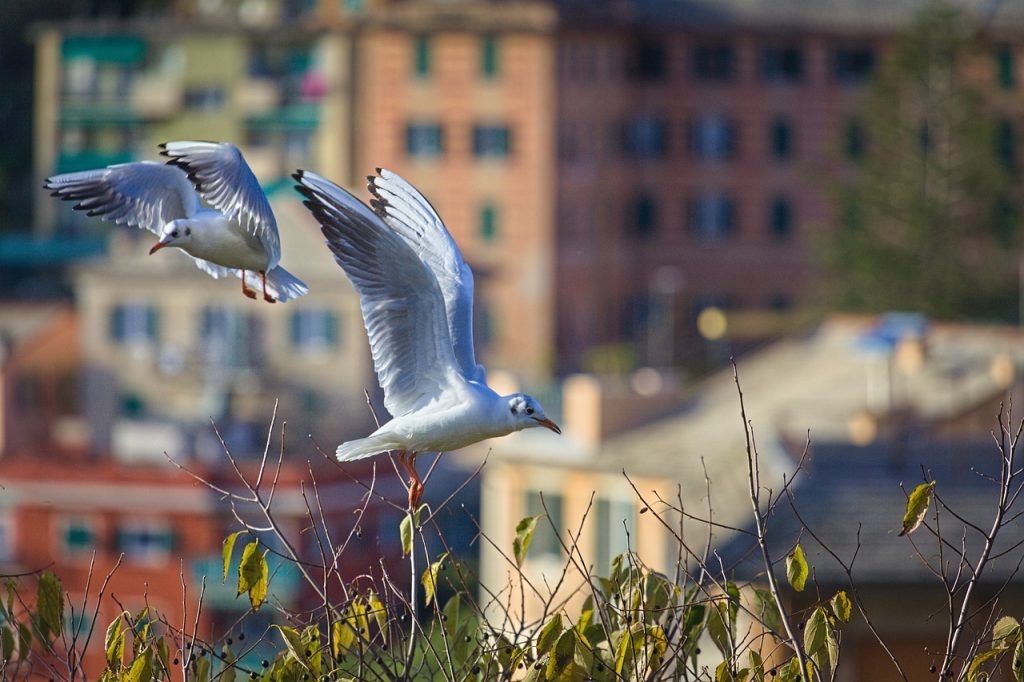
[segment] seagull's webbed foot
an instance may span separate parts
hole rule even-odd
[[[269,295],[267,291],[266,284],[266,275],[265,271],[258,271],[261,277],[263,298],[265,302],[272,303],[276,303],[276,299]]]
[[[405,451],[399,453],[399,461],[409,478],[408,501],[410,511],[419,507],[423,495],[424,485],[415,467],[415,460],[417,453]]]
[[[256,296],[256,292],[248,288],[245,283],[245,272],[243,269],[241,279],[241,285],[242,293],[249,298],[255,300],[257,295]]]

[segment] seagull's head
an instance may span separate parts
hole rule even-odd
[[[539,403],[532,397],[525,394],[518,393],[505,397],[514,430],[521,430],[534,427],[543,427],[560,434],[561,430],[555,423],[546,416]]]
[[[162,228],[160,239],[152,247],[149,252],[150,255],[165,247],[177,247],[187,250],[187,245],[191,242],[193,233],[192,221],[188,219],[177,219],[169,222]]]

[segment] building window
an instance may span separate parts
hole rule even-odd
[[[841,83],[858,83],[868,78],[873,71],[875,64],[875,56],[872,49],[865,47],[859,47],[853,48],[844,47],[833,50],[833,71],[835,79]]]
[[[633,209],[631,212],[631,224],[627,226],[630,233],[644,238],[648,238],[656,232],[657,224],[657,215],[656,204],[654,198],[648,195],[643,195],[636,198],[633,203]]]
[[[736,67],[735,51],[733,46],[725,44],[697,45],[693,51],[693,73],[699,80],[715,82],[725,82],[730,81],[735,77]]]
[[[497,38],[492,35],[487,35],[482,38],[481,45],[481,74],[486,79],[491,79],[498,75],[498,47]]]
[[[493,242],[497,235],[497,212],[495,207],[491,204],[486,204],[480,208],[479,219],[479,232],[482,239],[486,242]]]
[[[772,294],[768,299],[767,304],[770,309],[776,312],[784,312],[792,308],[792,300],[787,294],[781,293]]]
[[[1016,82],[1015,61],[1012,47],[1005,45],[997,48],[995,53],[997,81],[1003,89],[1014,89]]]
[[[10,511],[0,511],[0,561],[9,561],[14,557],[15,543],[15,526],[13,517]]]
[[[500,158],[507,157],[510,152],[510,132],[508,126],[492,125],[476,125],[473,129],[473,149],[475,157],[487,157]]]
[[[1015,165],[1016,157],[1015,132],[1011,121],[1007,119],[1000,119],[996,125],[996,152],[998,160],[1008,169],[1013,169]]]
[[[632,501],[612,500],[598,497],[596,511],[597,518],[596,541],[596,561],[597,575],[609,576],[613,558],[629,551],[631,546],[636,548],[636,514]]]
[[[427,158],[440,156],[443,152],[443,132],[440,124],[426,123],[408,124],[406,131],[406,153],[411,157]]]
[[[630,158],[644,159],[659,158],[665,156],[666,144],[665,124],[663,120],[649,116],[641,116],[628,121],[623,125],[622,138],[622,146],[624,155]]]
[[[561,557],[563,553],[559,538],[562,530],[562,516],[563,498],[561,494],[544,492],[542,505],[541,493],[533,490],[527,492],[526,499],[526,516],[543,516],[546,512],[547,518],[538,519],[530,549],[530,555],[535,558],[548,557]]]
[[[158,521],[148,522],[131,521],[122,523],[117,530],[116,539],[116,545],[117,551],[123,553],[126,559],[133,562],[154,564],[166,562],[170,558],[174,545],[174,534],[171,528],[166,524]]]
[[[488,301],[484,300],[478,296],[475,302],[475,306],[474,319],[476,320],[474,340],[478,349],[487,349],[495,342],[497,335],[496,322],[494,312]]]
[[[762,49],[760,57],[760,72],[763,81],[773,83],[797,83],[802,81],[804,76],[804,64],[803,51],[797,46],[771,46]]]
[[[62,526],[59,539],[62,551],[67,557],[78,557],[91,554],[97,549],[97,534],[94,525],[90,520],[82,518],[74,518],[66,521]]]
[[[862,124],[858,120],[852,119],[846,122],[844,134],[844,140],[843,144],[845,156],[852,161],[858,161],[862,160],[866,152],[866,135]]]
[[[662,78],[667,72],[667,62],[666,49],[663,43],[652,41],[643,41],[634,45],[631,56],[632,61],[630,70],[635,77],[640,80],[653,80]]]
[[[338,318],[333,312],[323,309],[298,309],[291,314],[290,325],[291,344],[295,348],[305,352],[319,352],[335,347],[338,341]]]
[[[782,161],[791,158],[793,153],[793,141],[792,126],[788,120],[780,118],[772,122],[770,126],[770,137],[771,155],[777,160]]]
[[[728,195],[709,193],[698,197],[690,202],[688,213],[691,233],[701,241],[708,242],[716,242],[725,240],[733,232],[736,219],[736,204]]]
[[[707,160],[721,160],[730,158],[734,155],[736,148],[736,128],[734,124],[723,116],[715,115],[705,115],[690,125],[689,145],[691,152],[695,158]]]
[[[159,334],[159,313],[155,307],[144,304],[131,303],[115,305],[111,311],[110,324],[110,338],[119,344],[128,346],[153,344],[157,339]]]
[[[769,207],[768,224],[770,232],[775,239],[779,241],[783,241],[788,240],[792,233],[793,229],[793,211],[790,201],[784,197],[777,197],[770,202]]]
[[[223,307],[205,307],[201,312],[200,344],[202,357],[209,366],[220,367],[249,368],[262,364],[263,356],[263,330],[261,320],[236,309]]]
[[[426,36],[417,36],[414,40],[414,73],[416,77],[422,79],[428,77],[430,72],[430,39]]]
[[[221,109],[225,102],[226,96],[224,88],[219,85],[202,85],[187,87],[184,91],[184,106],[189,109],[204,111],[213,111]]]

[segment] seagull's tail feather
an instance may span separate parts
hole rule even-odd
[[[400,449],[391,439],[381,435],[371,435],[365,438],[345,442],[337,447],[336,454],[338,461],[350,461],[364,458],[391,450]]]
[[[300,297],[308,293],[308,286],[302,281],[283,268],[279,266],[266,273],[267,291],[274,299],[283,302]],[[260,291],[262,286],[259,274],[252,271],[246,271],[246,283],[249,288]]]

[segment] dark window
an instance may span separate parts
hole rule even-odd
[[[418,78],[426,78],[430,72],[430,39],[426,36],[417,36],[414,40],[414,75]]]
[[[478,157],[507,157],[510,152],[510,132],[507,126],[493,125],[476,125],[473,130],[473,147],[474,155]]]
[[[655,79],[663,77],[666,73],[667,56],[665,46],[659,42],[642,42],[635,45],[632,54],[632,72],[638,79]]]
[[[727,238],[734,230],[737,212],[735,202],[728,196],[721,194],[705,194],[691,201],[688,208],[688,214],[691,233],[701,241],[712,242],[721,241]]]
[[[481,47],[481,74],[488,79],[494,78],[498,73],[498,49],[497,38],[492,35],[487,35],[482,38]]]
[[[708,115],[700,118],[691,124],[689,131],[689,147],[693,156],[700,159],[711,160],[721,160],[733,157],[737,146],[736,142],[737,134],[735,124],[724,117],[716,115]]]
[[[442,129],[439,124],[427,123],[420,123],[416,124],[409,124],[406,129],[406,150],[408,155],[412,157],[437,157],[443,153],[443,138]]]
[[[497,213],[495,207],[490,204],[486,204],[480,209],[479,220],[479,232],[482,239],[487,242],[493,242],[497,235]]]
[[[249,368],[260,365],[263,358],[263,337],[261,320],[233,308],[212,306],[202,308],[200,323],[200,344],[201,356],[207,365],[215,367]]]
[[[545,492],[542,501],[540,492],[530,490],[526,494],[526,516],[548,516],[538,520],[530,548],[530,555],[534,557],[559,557],[563,554],[559,538],[562,528],[562,516],[563,498],[561,494]]]
[[[1003,163],[1006,168],[1010,169],[1014,168],[1016,160],[1016,155],[1015,132],[1012,123],[1006,119],[1000,119],[996,125],[996,151],[998,159]]]
[[[709,81],[723,82],[732,80],[735,76],[736,66],[735,51],[732,45],[716,44],[714,45],[700,45],[694,48],[693,55],[693,73],[699,79]]]
[[[338,320],[336,315],[330,310],[312,308],[295,310],[291,315],[290,334],[292,346],[302,351],[311,352],[326,350],[335,347],[338,341]]]
[[[127,345],[138,345],[152,343],[159,337],[159,314],[156,308],[143,304],[121,304],[116,306],[111,310],[110,327],[110,338],[120,344]]]
[[[769,204],[768,226],[772,235],[776,240],[783,241],[787,240],[791,236],[793,229],[793,212],[791,204],[789,200],[783,197],[777,197]]]
[[[626,122],[623,127],[622,142],[623,152],[627,157],[636,158],[659,158],[664,156],[666,149],[665,123],[661,120],[650,116],[641,116]]]
[[[77,556],[91,554],[97,547],[96,531],[92,522],[86,519],[69,519],[64,525],[61,537],[63,551],[66,555]]]
[[[767,82],[780,83],[796,83],[802,81],[804,76],[804,63],[803,52],[800,47],[790,46],[781,47],[774,46],[762,48],[760,58],[760,70],[762,79]]]
[[[845,155],[848,159],[856,161],[862,160],[866,152],[866,137],[864,129],[861,123],[856,120],[851,120],[847,122],[845,129],[843,146]]]
[[[770,296],[768,300],[768,307],[775,311],[780,312],[788,310],[792,307],[792,300],[787,294],[777,293]]]
[[[854,83],[862,81],[870,76],[875,66],[875,56],[872,49],[865,47],[850,48],[845,46],[834,50],[833,55],[833,72],[836,80],[845,83]]]
[[[793,154],[793,137],[792,126],[788,120],[780,118],[775,120],[770,127],[770,133],[771,153],[774,158],[778,160],[785,160],[791,158]]]
[[[628,226],[630,232],[642,237],[650,237],[656,231],[657,225],[657,209],[655,201],[652,197],[645,195],[636,198],[633,203],[633,209],[630,216],[631,220]]]
[[[148,523],[128,522],[117,529],[116,540],[116,548],[118,552],[124,553],[126,560],[147,563],[161,563],[169,559],[175,543],[173,530],[161,522]]]
[[[224,104],[225,100],[225,92],[223,87],[219,85],[204,85],[187,87],[184,92],[184,107],[191,109],[195,109],[209,111],[220,109]]]
[[[1000,86],[1004,89],[1013,89],[1016,83],[1015,62],[1013,50],[1010,46],[1001,46],[996,49],[995,56],[996,62],[997,80]]]
[[[918,138],[919,148],[923,156],[926,155],[930,152],[932,143],[931,129],[927,121],[920,123],[918,134]]]

